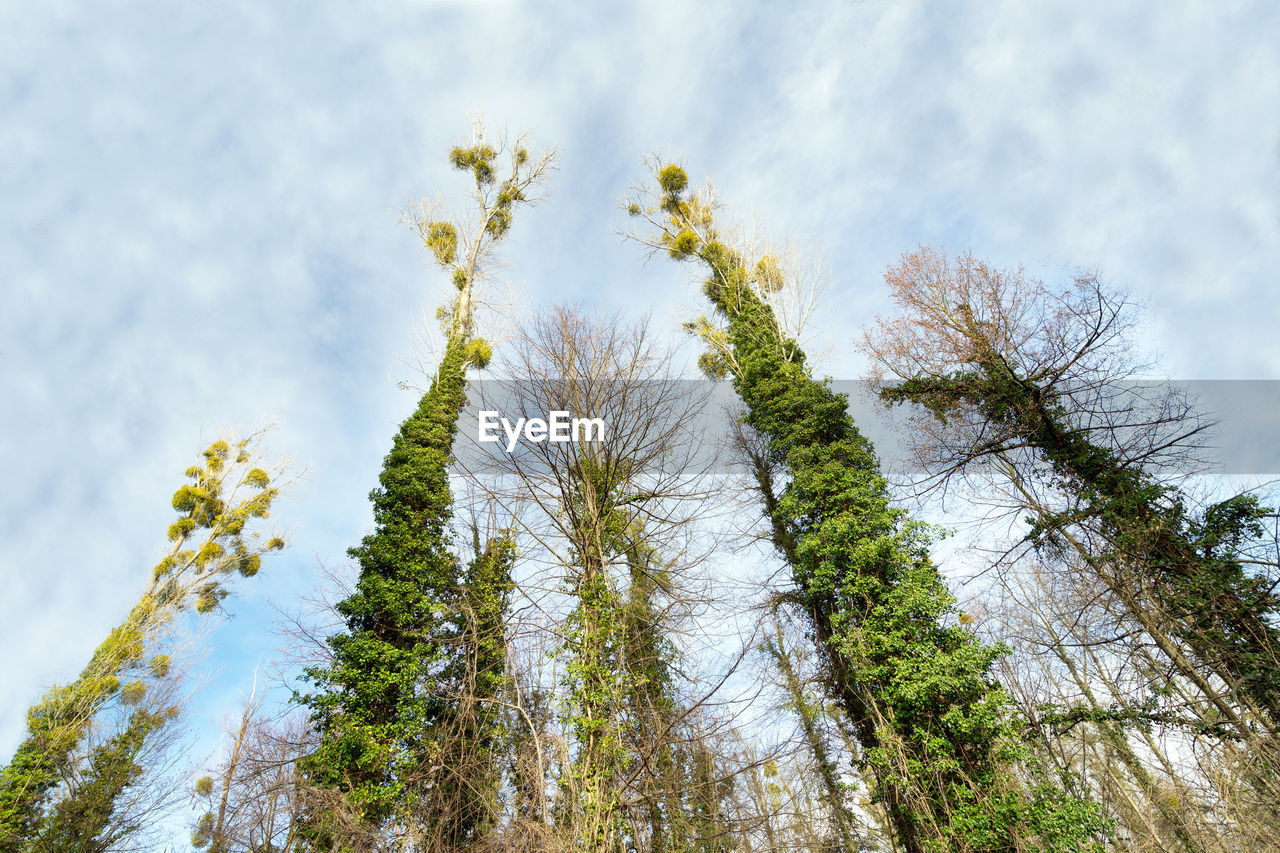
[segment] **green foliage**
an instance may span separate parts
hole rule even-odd
[[[701,372],[709,379],[718,380],[725,378],[729,372],[729,366],[725,359],[717,352],[705,352],[700,354],[697,360],[697,364]]]
[[[147,685],[144,681],[136,679],[125,684],[120,690],[119,698],[122,705],[130,706],[139,704],[146,695]]]
[[[495,814],[498,781],[490,754],[500,737],[495,698],[505,677],[505,615],[514,550],[506,534],[493,538],[465,568],[455,554],[450,530],[453,514],[448,468],[459,415],[465,403],[466,367],[486,367],[493,351],[473,330],[474,289],[485,252],[508,232],[515,206],[526,201],[526,188],[539,177],[546,161],[535,168],[522,145],[511,152],[511,174],[499,183],[494,163],[500,151],[482,140],[450,151],[450,164],[474,176],[479,222],[471,242],[459,252],[458,227],[441,221],[418,227],[441,266],[451,267],[456,296],[437,312],[447,336],[445,351],[426,394],[396,435],[371,498],[376,528],[348,553],[360,563],[355,592],[336,606],[346,630],[328,639],[333,662],[304,672],[316,691],[295,698],[307,706],[320,735],[319,747],[300,764],[309,784],[339,790],[362,825],[374,830],[390,821],[410,819],[446,846],[469,844],[487,827]],[[308,829],[314,846],[324,850],[334,841],[325,815],[313,815]]]
[[[625,831],[621,797],[631,756],[630,741],[647,728],[659,727],[667,683],[662,640],[655,632],[652,591],[662,572],[655,569],[649,578],[642,577],[651,560],[637,521],[629,517],[629,461],[587,451],[567,467],[562,509],[569,524],[570,558],[565,584],[575,605],[562,625],[560,653],[564,657],[560,720],[576,747],[572,762],[561,772],[558,823],[572,829],[575,847],[595,851],[614,849]],[[634,581],[625,600],[608,568],[624,558]]]
[[[752,275],[741,255],[723,243],[703,213],[701,202],[680,197],[688,179],[678,167],[668,166],[658,173],[663,209],[669,214],[662,238],[674,258],[696,257],[709,269],[704,291],[725,323],[734,386],[746,405],[745,422],[766,439],[769,458],[782,466],[789,478],[780,495],[766,482],[765,501],[776,547],[791,567],[801,612],[806,613],[826,664],[827,687],[842,707],[862,747],[861,763],[875,778],[874,798],[885,806],[901,846],[912,853],[927,850],[1005,851],[1034,838],[1043,850],[1089,849],[1106,827],[1095,808],[1047,784],[1030,791],[1020,789],[1010,771],[1029,759],[1008,695],[991,681],[990,670],[1003,649],[984,645],[957,622],[954,601],[928,557],[928,530],[893,507],[871,443],[859,432],[848,413],[845,398],[808,375],[800,348],[782,334],[771,308],[751,286],[753,277],[761,290],[780,286],[776,265],[762,260]]]
[[[485,339],[475,338],[468,342],[466,360],[468,364],[482,370],[488,366],[492,358],[492,349]]]
[[[665,200],[670,198],[674,201],[679,201],[679,196],[688,187],[688,177],[685,171],[675,164],[668,164],[657,173],[657,179]]]
[[[211,581],[202,585],[197,592],[195,607],[197,612],[203,614],[211,612],[218,606],[228,593],[215,582]]]
[[[341,789],[364,823],[373,826],[418,810],[425,798],[452,803],[452,812],[426,810],[425,821],[438,820],[437,832],[460,843],[474,836],[492,818],[497,778],[485,782],[456,771],[460,768],[492,767],[497,760],[480,760],[496,747],[498,714],[491,704],[505,675],[504,619],[514,551],[508,539],[497,538],[464,570],[453,552],[448,526],[453,514],[447,472],[458,413],[464,403],[466,342],[451,340],[430,389],[397,435],[372,498],[376,527],[351,553],[362,569],[354,593],[337,606],[348,628],[328,641],[335,655],[331,666],[310,668],[305,675],[323,690],[303,697],[322,736],[320,747],[302,763],[311,784]],[[452,758],[439,752],[441,746],[463,752]]]
[[[312,783],[344,791],[362,819],[375,825],[392,817],[408,795],[406,780],[422,762],[422,748],[433,723],[448,713],[447,702],[418,688],[447,656],[446,638],[440,635],[438,615],[447,611],[460,571],[447,531],[452,514],[447,468],[458,415],[464,402],[464,340],[451,340],[428,392],[394,439],[380,478],[380,487],[371,493],[376,529],[349,553],[361,564],[355,592],[336,606],[348,630],[329,639],[334,661],[329,666],[308,668],[306,678],[324,690],[303,697],[323,738],[318,750],[305,760],[304,769]]]
[[[193,832],[191,839],[192,846],[198,849],[204,848],[210,844],[215,825],[215,815],[211,812],[206,812],[201,816],[197,822],[196,828]]]
[[[761,291],[765,293],[775,293],[781,290],[784,284],[784,275],[777,259],[770,255],[765,255],[756,263],[754,279]]]
[[[596,555],[584,559],[584,571],[574,582],[575,607],[564,625],[563,648],[568,657],[563,682],[565,689],[563,720],[580,749],[560,782],[570,808],[576,812],[573,824],[578,830],[577,847],[586,850],[607,849],[622,827],[619,781],[626,765],[627,754],[620,712],[628,704],[628,675],[620,660],[624,627],[621,600],[608,574],[603,571]]]
[[[470,147],[456,146],[450,153],[450,162],[457,169],[465,171],[471,169],[478,185],[492,184],[495,179],[495,171],[493,165],[493,161],[498,152],[490,145],[481,141]]]
[[[208,613],[229,594],[221,579],[231,572],[240,570],[263,549],[254,535],[244,533],[247,518],[265,518],[277,493],[264,471],[254,468],[234,478],[235,466],[249,460],[250,439],[235,443],[217,440],[203,452],[204,465],[186,469],[187,482],[176,490],[171,505],[182,515],[167,529],[172,549],[154,568],[148,588],[123,623],[110,632],[74,683],[52,688],[27,714],[27,736],[0,774],[0,853],[31,849],[23,846],[46,831],[62,833],[73,815],[95,820],[110,815],[109,804],[100,798],[117,796],[127,775],[125,758],[135,739],[145,740],[172,717],[163,714],[152,719],[141,708],[133,714],[129,737],[85,756],[79,749],[95,720],[113,701],[124,707],[142,702],[149,679],[166,678],[170,664],[169,655],[159,654],[145,661],[147,648],[177,612],[192,604],[198,613]],[[91,784],[54,797],[61,780],[87,762]],[[110,774],[104,767],[98,778],[95,762],[117,762]],[[194,549],[185,547],[198,535],[203,539]]]
[[[44,821],[38,835],[26,849],[34,851],[58,851],[62,853],[96,853],[111,848],[112,842],[141,827],[130,825],[110,827],[117,799],[124,790],[141,779],[145,769],[136,761],[148,737],[170,722],[171,715],[164,711],[152,712],[141,709],[133,713],[125,730],[109,739],[105,744],[94,749],[89,757],[87,771],[69,796],[59,801]]]
[[[500,207],[495,209],[486,223],[485,227],[489,234],[496,237],[500,237],[506,234],[512,221],[512,215],[509,207]]]
[[[989,346],[975,346],[973,364],[948,376],[916,376],[881,393],[889,403],[915,402],[943,420],[960,406],[972,407],[983,417],[1013,430],[1020,440],[1039,451],[1055,482],[1072,494],[1077,504],[1068,515],[1044,513],[1032,518],[1027,538],[1041,547],[1060,547],[1062,530],[1081,522],[1096,525],[1109,549],[1087,556],[1096,569],[1118,563],[1139,568],[1144,577],[1143,592],[1151,596],[1171,633],[1183,640],[1199,661],[1276,720],[1280,720],[1280,600],[1271,581],[1246,572],[1247,547],[1265,533],[1261,521],[1272,513],[1252,495],[1238,495],[1193,514],[1180,490],[1163,485],[1140,468],[1123,462],[1114,451],[1091,442],[1087,430],[1072,428],[1064,402],[1036,378],[1019,375],[1016,364],[997,356]]]
[[[457,251],[458,237],[455,226],[447,222],[431,222],[426,227],[425,244],[433,253],[439,264],[446,267],[454,263]]]
[[[184,517],[179,519],[172,524],[168,531],[168,538],[174,541],[184,539],[194,532],[197,526],[197,522],[192,518],[188,517]],[[164,571],[160,572],[162,574],[170,568],[172,564],[164,564]]]
[[[669,240],[669,254],[673,259],[680,260],[688,259],[699,247],[699,236],[693,231],[685,228]]]

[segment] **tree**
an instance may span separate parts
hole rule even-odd
[[[600,419],[605,432],[577,442],[527,442],[492,454],[473,472],[484,500],[508,507],[530,545],[525,557],[547,567],[520,583],[524,597],[539,596],[528,607],[555,615],[527,631],[539,657],[554,660],[560,671],[540,679],[543,691],[559,688],[559,730],[565,748],[531,764],[559,763],[554,801],[547,809],[521,807],[523,813],[548,814],[558,842],[579,849],[657,851],[697,849],[712,842],[716,791],[697,778],[715,776],[699,726],[705,694],[690,696],[691,678],[675,637],[684,636],[699,599],[690,584],[700,556],[691,541],[709,490],[702,482],[708,466],[690,432],[705,396],[674,376],[669,350],[654,343],[648,324],[594,316],[577,307],[558,307],[538,313],[524,324],[503,361],[502,372],[515,378],[486,386],[482,406],[514,419],[565,410],[580,419]],[[548,744],[531,713],[521,737]]]
[[[139,601],[96,650],[79,677],[68,685],[52,687],[28,713],[26,737],[0,775],[0,852],[49,849],[56,839],[77,839],[78,849],[104,849],[108,841],[101,839],[123,790],[138,783],[145,770],[136,761],[140,753],[177,715],[176,704],[145,704],[147,695],[162,695],[170,674],[171,656],[156,648],[177,614],[189,608],[202,615],[217,609],[230,592],[225,584],[228,576],[253,577],[259,570],[263,553],[284,547],[279,536],[263,540],[252,528],[256,519],[266,519],[277,492],[267,471],[253,464],[253,437],[236,442],[216,441],[203,453],[204,463],[186,470],[189,481],[174,493],[172,506],[180,515],[169,528],[170,551],[156,566]],[[84,754],[86,739],[114,708],[128,719],[122,731]]]
[[[912,403],[928,414],[918,423],[917,448],[939,485],[960,478],[995,476],[1009,485],[1008,507],[1026,514],[1029,526],[1024,541],[1039,559],[1084,576],[1079,586],[1093,588],[1085,600],[1104,601],[1124,629],[1114,634],[1144,637],[1136,652],[1150,661],[1143,702],[1116,696],[1116,708],[1082,707],[1064,713],[1075,720],[1106,718],[1115,726],[1146,727],[1154,720],[1215,740],[1222,752],[1250,754],[1257,767],[1274,768],[1280,709],[1280,637],[1274,531],[1263,523],[1276,518],[1252,493],[1200,500],[1174,480],[1194,460],[1197,440],[1208,425],[1184,396],[1132,381],[1132,314],[1126,299],[1091,275],[1079,275],[1071,288],[1056,293],[1019,270],[999,270],[966,254],[955,258],[924,247],[907,255],[885,275],[901,312],[866,337],[866,348],[889,383],[881,392],[887,403]],[[1259,803],[1254,818],[1272,810],[1260,805],[1277,797],[1273,772],[1240,775]],[[1155,805],[1185,847],[1193,841],[1169,808]],[[1101,734],[1119,751],[1118,733],[1100,725]],[[1177,714],[1150,711],[1173,700],[1180,706]],[[1083,607],[1067,621],[1079,622],[1089,610]],[[1150,788],[1135,765],[1137,784]],[[1124,647],[1112,641],[1110,655]]]
[[[657,170],[658,189],[628,209],[654,228],[646,243],[678,260],[698,259],[707,269],[704,291],[724,325],[696,324],[711,347],[704,364],[710,373],[728,375],[747,408],[745,421],[768,440],[770,456],[784,464],[788,481],[781,490],[766,482],[761,489],[776,547],[792,571],[795,588],[787,595],[808,617],[827,666],[828,682],[858,736],[862,762],[876,778],[875,797],[886,806],[899,845],[910,853],[932,849],[1007,850],[1031,843],[1050,850],[1079,850],[1106,829],[1094,806],[1067,795],[1033,769],[1022,785],[1009,771],[1028,759],[1007,694],[991,681],[990,671],[1002,648],[985,646],[955,620],[954,601],[929,559],[927,530],[892,506],[872,447],[847,414],[845,400],[808,374],[800,347],[783,333],[765,295],[785,283],[777,261],[768,254],[753,263],[718,230],[713,207],[707,196],[688,192],[688,176],[675,164]]]
[[[1131,413],[1104,407],[1102,431],[1096,427],[1096,407],[1080,401],[1098,396],[1101,383],[1114,383],[1114,365],[1107,362],[1115,347],[1124,345],[1125,303],[1092,277],[1077,278],[1075,292],[1053,294],[1018,271],[1000,272],[966,255],[952,263],[941,253],[923,250],[908,256],[887,277],[907,315],[896,340],[872,343],[882,365],[904,381],[882,392],[887,401],[921,404],[939,420],[977,421],[986,429],[985,442],[954,461],[957,466],[1019,446],[1032,448],[1057,486],[1071,495],[1071,511],[1037,513],[1028,537],[1046,546],[1064,545],[1072,530],[1086,529],[1095,539],[1080,554],[1104,578],[1118,569],[1137,585],[1133,608],[1152,610],[1188,648],[1198,664],[1223,679],[1233,697],[1259,710],[1274,734],[1280,727],[1280,629],[1274,624],[1280,601],[1275,591],[1280,568],[1272,559],[1258,559],[1259,546],[1268,545],[1264,520],[1274,515],[1254,495],[1240,494],[1195,510],[1187,493],[1163,483],[1145,468],[1153,453],[1133,454],[1116,443],[1115,421]],[[917,360],[925,347],[932,348],[928,360]]]
[[[840,850],[856,850],[860,840],[856,820],[847,803],[847,794],[841,782],[839,770],[832,756],[824,733],[821,728],[825,714],[820,702],[812,699],[807,693],[784,635],[782,625],[775,616],[773,636],[766,639],[761,648],[772,660],[782,678],[790,708],[799,719],[802,734],[821,784],[820,802],[830,821]]]
[[[1208,719],[1176,692],[1160,689],[1169,683],[1155,665],[1149,639],[1085,571],[1027,559],[1016,572],[1002,573],[997,598],[1004,605],[987,612],[1005,634],[1016,639],[1020,652],[1004,660],[1004,681],[1016,692],[1028,715],[1040,719],[1035,746],[1049,760],[1076,771],[1098,802],[1117,822],[1117,834],[1132,850],[1179,850],[1188,853],[1251,848],[1219,817],[1230,811],[1214,801],[1211,776],[1197,768],[1196,749],[1219,736]]]
[[[296,762],[312,745],[312,735],[304,719],[296,715],[281,721],[267,719],[263,711],[263,697],[255,688],[245,701],[237,725],[227,733],[229,738],[215,772],[196,781],[193,794],[205,810],[197,820],[192,838],[192,847],[212,853],[292,853],[301,839],[303,806],[306,793]]]
[[[321,741],[303,765],[311,784],[338,792],[362,831],[408,831],[447,849],[477,837],[491,819],[487,804],[494,781],[458,778],[440,747],[442,735],[465,735],[466,744],[450,741],[455,749],[486,751],[494,723],[489,709],[461,706],[460,699],[501,681],[504,656],[493,645],[492,623],[502,608],[513,551],[501,534],[476,552],[466,568],[451,549],[452,498],[447,477],[458,416],[465,403],[467,367],[485,367],[492,353],[488,344],[474,333],[478,290],[497,245],[507,235],[516,206],[530,202],[530,193],[552,168],[553,155],[532,156],[522,140],[495,148],[477,127],[472,143],[450,151],[450,164],[470,176],[474,189],[474,218],[468,225],[432,217],[432,210],[418,210],[410,222],[440,267],[450,272],[456,294],[439,313],[446,341],[432,381],[414,413],[402,425],[385,460],[378,488],[371,493],[376,528],[348,553],[360,564],[355,592],[337,606],[347,630],[331,638],[332,663],[305,671],[317,691],[299,698],[310,710]],[[321,848],[337,843],[333,821],[317,813],[310,833]],[[506,174],[500,179],[497,169],[505,155]],[[410,814],[418,815],[412,828],[403,823]],[[479,712],[481,720],[461,719]]]

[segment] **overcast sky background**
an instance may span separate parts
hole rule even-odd
[[[685,269],[644,255],[615,234],[628,223],[618,204],[651,152],[680,158],[694,176],[711,175],[729,207],[824,248],[835,274],[824,308],[835,377],[862,375],[849,341],[887,303],[880,273],[903,252],[928,242],[1061,280],[1079,265],[1098,270],[1147,304],[1140,343],[1170,377],[1274,379],[1280,372],[1276,275],[1280,253],[1280,4],[1269,2],[933,2],[621,4],[410,2],[0,3],[0,656],[0,762],[21,738],[24,710],[54,681],[71,678],[132,602],[163,547],[170,494],[218,430],[275,422],[270,444],[309,471],[274,514],[292,544],[231,602],[196,725],[213,731],[276,645],[268,605],[314,590],[318,563],[338,563],[371,523],[366,499],[394,431],[416,400],[399,388],[423,325],[450,288],[395,214],[410,199],[463,188],[444,160],[449,146],[466,138],[469,112],[561,152],[544,204],[520,213],[503,254],[524,309],[580,298],[672,325],[696,294]]]

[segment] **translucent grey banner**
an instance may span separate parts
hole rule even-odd
[[[730,383],[705,380],[612,380],[591,377],[570,382],[558,377],[519,380],[475,379],[468,385],[468,404],[460,420],[455,452],[460,467],[475,471],[525,464],[554,465],[574,459],[583,447],[599,441],[595,446],[609,457],[634,457],[649,465],[681,465],[709,470],[742,470],[741,436],[735,439],[734,424],[743,407]],[[1128,440],[1159,442],[1161,436],[1198,426],[1199,430],[1184,446],[1193,448],[1182,462],[1176,451],[1158,459],[1164,466],[1182,464],[1189,471],[1242,475],[1280,475],[1280,380],[1190,380],[1105,383],[1096,388],[1078,390],[1063,409],[1105,438],[1107,423]],[[883,463],[893,469],[922,473],[905,448],[910,440],[909,416],[925,414],[912,406],[885,407],[869,381],[837,380],[830,387],[847,398],[849,411],[862,433],[872,440]]]

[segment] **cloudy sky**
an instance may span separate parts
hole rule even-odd
[[[235,600],[219,641],[200,725],[215,726],[275,646],[268,605],[314,589],[319,563],[336,564],[370,525],[366,497],[396,426],[415,403],[395,382],[411,378],[415,338],[448,289],[396,215],[409,199],[462,189],[444,160],[449,145],[466,138],[470,113],[560,152],[546,203],[520,214],[505,252],[507,280],[523,294],[519,309],[575,298],[672,323],[694,293],[682,268],[645,258],[616,235],[628,223],[618,204],[650,153],[679,158],[695,176],[712,176],[729,207],[824,248],[834,274],[825,309],[834,376],[861,375],[849,341],[886,303],[880,272],[901,253],[928,242],[1061,279],[1079,266],[1096,269],[1146,303],[1141,344],[1171,377],[1274,379],[1280,371],[1275,270],[1280,268],[1280,8],[1273,2],[1080,2],[940,2],[577,4],[485,2],[0,3],[0,707],[0,754],[7,756],[21,735],[24,709],[52,682],[70,677],[131,603],[163,548],[169,496],[197,452],[221,430],[275,422],[270,444],[308,472],[275,514],[293,545]]]

